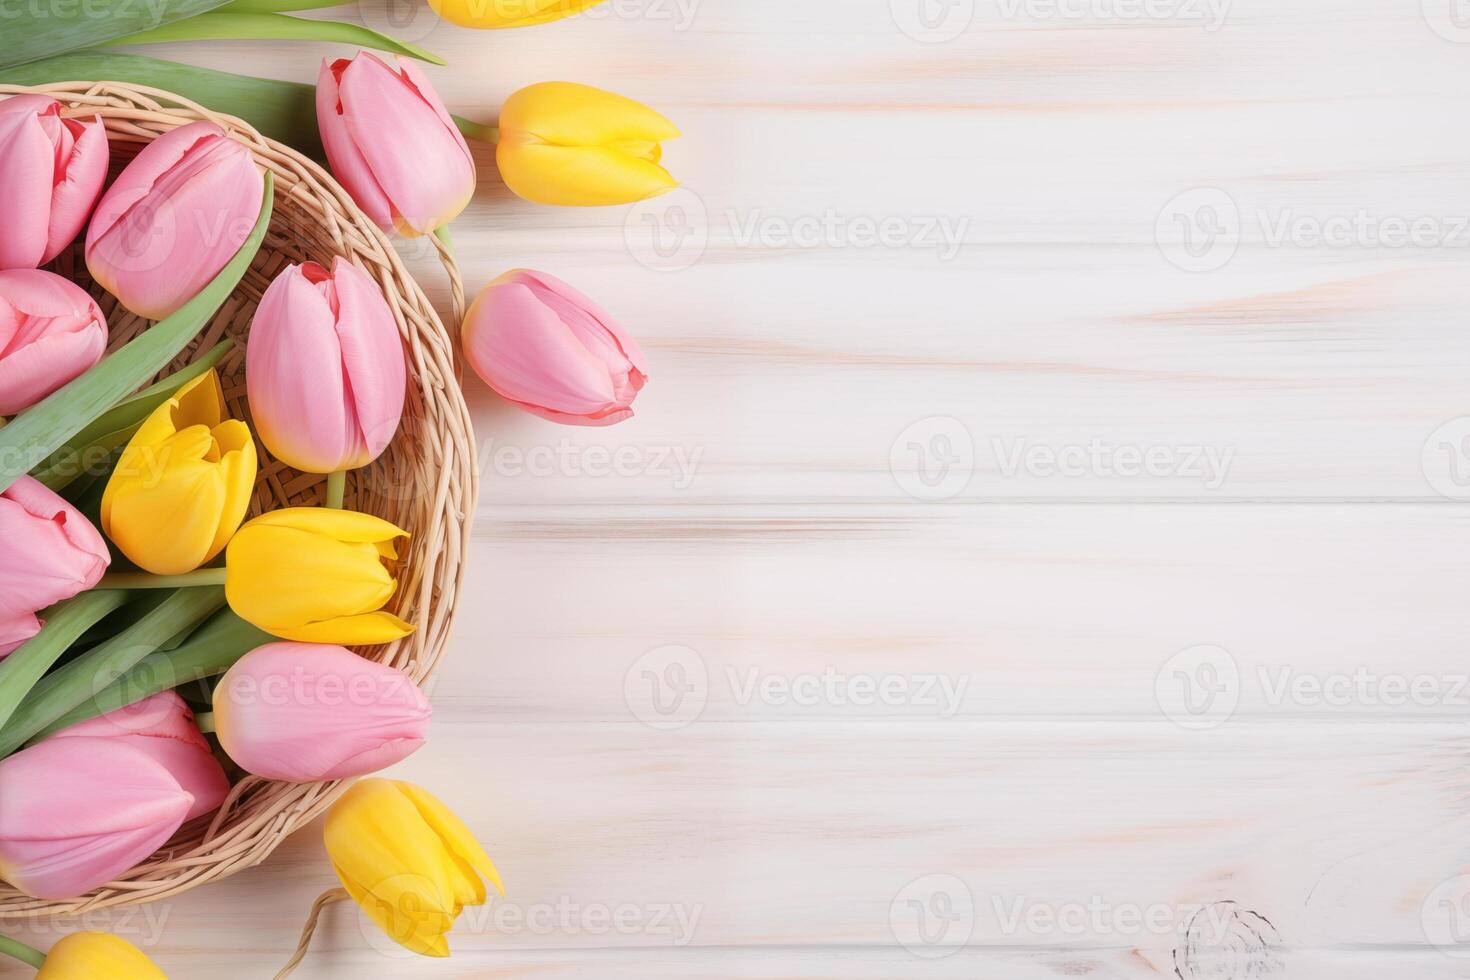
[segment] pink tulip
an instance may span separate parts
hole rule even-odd
[[[24,475],[0,495],[0,655],[7,654],[41,627],[34,613],[94,586],[108,567],[110,556],[103,538],[81,513],[38,481]]]
[[[246,771],[271,779],[300,782],[349,778],[378,771],[407,757],[423,743],[432,709],[426,697],[405,673],[356,655],[341,646],[280,641],[257,648],[234,664],[215,689],[214,702],[217,736],[228,755]]]
[[[24,893],[45,900],[73,898],[107,882],[141,862],[175,833],[194,802],[165,767],[137,748],[113,739],[58,738],[46,740],[0,761],[0,876]]]
[[[373,54],[361,52],[353,58],[322,62],[317,89],[318,124],[332,172],[362,210],[382,228],[410,236],[431,233],[457,216],[467,206],[476,186],[475,166],[465,139],[422,71],[410,61],[398,61],[398,71]]]
[[[589,426],[610,426],[633,416],[632,403],[647,380],[646,363],[639,345],[603,310],[584,295],[553,275],[525,270],[511,270],[487,286],[475,300],[464,321],[462,334],[465,356],[476,372],[491,388],[526,411],[559,423]]]
[[[296,469],[318,474],[366,466],[384,451],[397,429],[404,404],[406,375],[403,346],[392,311],[374,281],[350,262],[337,256],[331,272],[313,262],[286,267],[265,291],[252,322],[247,354],[247,391],[256,431],[274,456]]]
[[[18,95],[0,102],[0,215],[4,215],[4,230],[0,237],[0,269],[35,268],[53,259],[78,236],[100,194],[107,172],[109,156],[106,131],[99,117],[90,121],[61,117],[62,104],[44,95]]]
[[[31,269],[0,270],[0,415],[12,415],[39,401],[96,364],[105,352],[107,337],[106,319],[97,303],[80,287],[48,271]]]
[[[87,231],[85,257],[92,277],[134,313],[152,319],[163,319],[188,301],[222,269],[244,243],[260,213],[264,185],[262,173],[248,148],[212,123],[201,121],[182,126],[150,142],[104,193]]]
[[[163,766],[194,800],[185,820],[212,812],[220,806],[230,789],[229,780],[207,741],[196,726],[193,713],[184,701],[172,690],[60,730],[52,738],[81,737],[111,739],[138,749]]]

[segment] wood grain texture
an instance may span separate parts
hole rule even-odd
[[[485,478],[471,570],[453,652],[435,687],[436,737],[394,773],[440,792],[487,842],[511,888],[505,904],[465,914],[448,963],[406,959],[342,905],[331,909],[300,977],[960,977],[1227,980],[1470,977],[1470,781],[1466,775],[1469,434],[1469,133],[1462,121],[1470,46],[1445,0],[1243,0],[1220,4],[1111,2],[956,0],[922,20],[907,0],[613,0],[602,12],[533,30],[477,35],[371,0],[360,15],[451,59],[431,75],[453,111],[488,121],[514,88],[555,77],[601,85],[659,106],[685,130],[665,156],[684,189],[636,208],[554,211],[509,196],[482,150],[480,193],[454,231],[471,290],[516,264],[557,273],[598,298],[644,341],[654,368],[635,420],[610,430],[564,430],[517,413],[469,379]],[[313,827],[257,869],[130,920],[92,922],[142,940],[173,976],[269,976],[294,947],[301,915],[331,879]],[[217,44],[169,49],[170,58],[308,81],[326,48]],[[430,295],[448,301],[431,251],[403,243]],[[75,924],[41,923],[38,945]]]

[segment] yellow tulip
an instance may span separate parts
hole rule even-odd
[[[397,589],[390,565],[397,560],[396,541],[409,535],[389,522],[370,515],[341,510],[308,507],[283,509],[262,515],[245,524],[230,542],[226,557],[226,597],[235,614],[261,629],[282,638],[305,642],[356,645],[386,643],[410,634],[415,627],[382,609]]]
[[[325,820],[324,841],[335,871],[349,894],[387,935],[416,954],[442,957],[450,954],[445,937],[464,907],[484,904],[487,894],[482,875],[503,895],[504,889],[497,869],[463,822],[435,797],[410,783],[374,778],[358,782],[331,807]]]
[[[501,109],[497,164],[505,183],[515,194],[534,202],[557,205],[592,206],[624,204],[653,197],[677,187],[677,182],[661,165],[662,141],[680,136],[678,129],[661,114],[631,99],[588,86],[564,82],[534,84],[512,94]]]
[[[444,19],[461,26],[484,29],[495,29],[531,26],[556,20],[573,15],[600,4],[604,0],[430,0],[430,7]]]
[[[155,575],[175,575],[190,572],[219,555],[247,513],[257,469],[257,453],[247,424],[227,417],[218,375],[213,369],[188,383],[149,416],[126,447],[105,490],[101,504],[102,529],[132,562]]]
[[[96,980],[101,977],[110,980],[166,980],[166,975],[132,944],[111,934],[94,932],[80,932],[68,935],[53,945],[36,976],[36,980]]]

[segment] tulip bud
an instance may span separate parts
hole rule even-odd
[[[503,105],[499,121],[500,137],[495,157],[502,177],[510,191],[530,201],[551,205],[598,206],[631,203],[662,194],[677,187],[677,182],[661,165],[662,141],[679,137],[679,130],[661,114],[631,99],[592,87],[568,82],[549,82],[531,85],[512,94]]]
[[[217,374],[213,369],[188,383],[149,416],[126,447],[103,494],[100,511],[103,530],[132,562],[155,575],[176,575],[192,571],[220,554],[248,511],[257,469],[256,451],[246,423],[228,418]]]
[[[322,474],[366,466],[384,451],[398,427],[405,396],[406,371],[402,343],[394,317],[376,284],[360,269],[338,256],[331,272],[313,262],[286,267],[267,288],[253,318],[247,352],[247,390],[253,419],[262,441],[275,457],[298,470]]]
[[[107,882],[141,862],[174,834],[192,807],[194,801],[165,767],[138,749],[111,739],[62,738],[46,740],[0,761],[0,876],[27,895],[46,900],[73,898]]]
[[[486,286],[465,316],[462,333],[465,356],[475,371],[490,387],[522,409],[552,421],[582,426],[608,426],[632,417],[632,402],[647,380],[645,359],[636,341],[593,301],[553,275],[527,270],[512,270]]]
[[[265,180],[249,149],[212,123],[200,121],[174,129],[147,144],[105,192],[87,230],[85,258],[92,277],[134,314],[157,320],[172,314],[213,279],[243,245],[261,212]]]
[[[167,980],[166,976],[141,950],[117,936],[96,932],[76,932],[65,936],[51,947],[34,980]]]
[[[359,781],[331,807],[326,818],[324,840],[332,865],[347,892],[388,936],[411,951],[440,958],[450,954],[445,936],[464,907],[483,904],[487,896],[483,876],[503,895],[504,889],[497,869],[464,823],[433,795],[410,783],[376,778]]]
[[[45,95],[17,95],[0,102],[0,213],[5,216],[4,234],[0,234],[0,269],[35,268],[52,260],[78,236],[101,192],[107,172],[109,157],[106,129],[95,115],[91,121],[62,117],[62,104]]]
[[[460,26],[482,29],[499,29],[532,26],[568,17],[600,4],[605,0],[430,0],[430,6],[440,17]]]
[[[23,476],[0,494],[0,656],[5,655],[40,630],[36,612],[94,586],[106,570],[111,559],[100,533],[73,507],[32,477]]]
[[[254,775],[293,783],[350,778],[376,772],[409,756],[424,742],[432,708],[423,693],[405,673],[359,656],[340,646],[282,642],[259,647],[233,665],[216,688],[213,697],[217,737],[232,761]]]
[[[353,58],[322,62],[317,89],[317,120],[331,171],[363,211],[381,227],[408,236],[429,234],[453,219],[465,208],[474,192],[476,179],[474,162],[464,138],[423,72],[413,62],[397,60],[397,71],[372,53],[361,52]]]
[[[212,812],[222,804],[230,789],[229,779],[196,725],[193,712],[175,692],[166,691],[56,732],[51,738],[85,737],[115,740],[140,750],[165,768],[194,800],[185,820]]]
[[[0,415],[13,415],[37,402],[99,363],[107,345],[107,322],[98,304],[79,286],[48,271],[32,269],[0,270]]]
[[[410,634],[414,626],[381,609],[396,592],[397,584],[388,564],[397,561],[396,540],[409,534],[379,517],[348,511],[310,507],[276,510],[251,520],[238,531],[227,548],[226,598],[236,615],[264,631],[291,641],[353,645],[387,643]]]

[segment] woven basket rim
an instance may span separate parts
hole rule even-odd
[[[305,155],[261,134],[242,119],[211,111],[176,93],[133,83],[81,80],[30,86],[0,84],[0,99],[17,94],[45,94],[63,103],[67,116],[101,116],[111,139],[142,143],[176,127],[201,120],[214,122],[248,147],[258,163],[275,174],[274,234],[285,205],[301,212],[383,289],[404,338],[413,420],[406,405],[404,423],[388,452],[373,467],[349,476],[349,500],[375,501],[373,478],[359,476],[381,466],[393,497],[423,507],[427,520],[404,528],[412,534],[400,578],[397,613],[416,627],[414,634],[396,643],[358,651],[404,671],[421,687],[429,681],[444,655],[463,580],[478,491],[478,467],[469,411],[461,391],[454,343],[443,322],[387,237],[323,168]],[[247,775],[234,785],[219,811],[189,824],[159,851],[123,876],[80,897],[58,901],[35,900],[0,880],[0,920],[84,912],[163,899],[259,864],[294,831],[321,814],[348,787],[350,780],[287,785]],[[244,282],[200,336],[207,338],[221,320],[232,326],[247,314],[236,301]],[[435,242],[457,296],[461,288],[452,256]],[[248,275],[265,282],[256,272],[263,255],[274,261],[269,235]],[[294,486],[322,484],[326,478],[297,474]],[[409,440],[410,420],[418,437]]]

